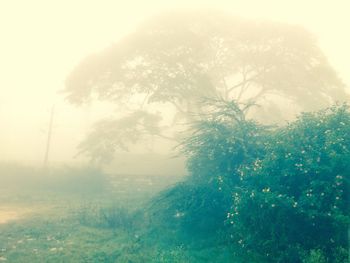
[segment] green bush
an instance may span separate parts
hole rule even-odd
[[[315,113],[304,114],[297,121],[275,131],[272,136],[273,140],[266,148],[267,154],[262,159],[258,159],[251,165],[240,167],[242,183],[234,192],[234,200],[232,209],[228,216],[228,221],[232,225],[233,241],[248,251],[252,251],[279,262],[300,262],[302,254],[313,249],[319,249],[323,253],[327,260],[334,261],[337,249],[347,247],[347,228],[350,222],[349,213],[350,138],[350,115],[345,106],[335,107]]]
[[[151,212],[157,221],[156,225],[166,226],[172,229],[177,228],[177,234],[185,233],[186,240],[202,238],[209,240],[217,238],[216,235],[225,230],[225,220],[232,203],[232,189],[240,183],[239,167],[252,162],[265,154],[265,139],[268,133],[268,128],[251,121],[244,120],[244,112],[240,110],[234,102],[228,103],[221,100],[210,100],[208,105],[210,114],[202,116],[204,119],[194,124],[189,135],[182,145],[182,150],[188,157],[188,168],[190,175],[186,180],[164,191],[154,198],[152,202]]]
[[[237,256],[256,260],[258,262],[301,262],[307,260],[325,260],[329,262],[346,262],[347,228],[350,222],[349,212],[350,140],[350,115],[346,105],[335,106],[315,113],[304,113],[295,121],[283,127],[266,127],[245,119],[243,111],[235,104],[219,101],[213,103],[210,114],[204,119],[194,125],[194,129],[182,146],[189,159],[188,164],[190,175],[186,181],[163,192],[154,201],[155,212],[163,225],[188,233],[190,237],[201,240],[206,236],[208,241],[222,244],[229,240]]]
[[[326,257],[324,255],[322,251],[318,249],[319,250],[311,250],[309,255],[303,260],[303,263],[327,263]]]
[[[129,232],[133,230],[134,220],[134,214],[127,209],[123,207],[115,205],[105,205],[90,204],[80,207],[76,212],[77,218],[80,224],[92,227],[106,228],[115,229],[121,229]]]

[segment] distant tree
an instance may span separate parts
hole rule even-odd
[[[134,144],[141,141],[143,139],[148,136],[158,135],[163,137],[166,136],[161,133],[158,123],[161,121],[161,117],[144,111],[138,110],[122,118],[116,119],[105,119],[96,123],[92,132],[90,132],[84,141],[79,144],[79,153],[84,153],[94,164],[105,164],[112,161],[114,151],[118,148],[127,151],[130,144]]]
[[[91,55],[81,62],[67,78],[65,91],[70,102],[79,105],[88,102],[96,98],[100,100],[114,102],[116,106],[129,109],[131,117],[134,111],[144,111],[148,114],[163,116],[155,111],[156,107],[167,105],[175,111],[172,123],[177,123],[181,120],[186,121],[203,112],[202,98],[218,98],[245,103],[253,101],[262,106],[259,110],[254,112],[254,116],[271,120],[280,120],[286,118],[277,101],[293,104],[300,110],[305,111],[328,105],[332,102],[346,98],[342,83],[331,68],[312,35],[301,27],[271,22],[259,22],[236,18],[226,14],[217,12],[175,12],[167,13],[147,21],[134,32],[117,43],[99,53]],[[134,127],[141,122],[124,123],[123,129],[140,130]],[[94,156],[92,141],[84,143],[92,148],[83,147],[83,151],[89,151]],[[120,127],[119,116],[115,116],[115,126]],[[100,133],[100,124],[94,128],[94,133]],[[160,136],[166,130],[161,129],[155,133]],[[113,143],[115,147],[125,148],[124,145]],[[114,131],[113,121],[109,120],[109,125]],[[168,129],[168,137],[171,137],[172,129]],[[139,138],[144,133],[139,131]]]

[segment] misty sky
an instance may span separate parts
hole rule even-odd
[[[78,108],[65,104],[58,91],[63,89],[66,76],[80,60],[90,53],[102,49],[134,29],[141,21],[154,14],[174,8],[216,8],[243,17],[260,18],[303,25],[317,36],[321,47],[335,69],[346,84],[350,84],[350,38],[347,31],[350,24],[350,17],[348,13],[350,2],[345,0],[324,1],[306,0],[289,1],[285,0],[199,1],[115,1],[93,0],[87,1],[11,0],[0,0],[0,32],[1,36],[0,49],[0,160],[31,160],[42,161],[44,154],[47,128],[51,105],[56,104],[56,110],[51,159],[59,161],[70,160],[75,153],[74,148],[84,135],[85,130],[98,115],[107,112],[108,108]]]

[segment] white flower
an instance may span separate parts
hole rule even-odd
[[[179,218],[184,216],[184,213],[182,212],[177,212],[174,216],[175,218]]]
[[[265,188],[261,190],[263,191],[261,192],[270,192],[270,188]]]

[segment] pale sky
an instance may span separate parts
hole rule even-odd
[[[350,83],[350,37],[348,33],[350,22],[350,1],[342,0],[296,0],[292,1],[286,0],[194,1],[162,1],[150,0],[146,1],[70,0],[51,1],[47,0],[0,0],[0,126],[0,160],[31,160],[41,161],[44,157],[46,134],[51,105],[56,104],[55,124],[52,145],[51,160],[68,161],[75,155],[75,146],[83,137],[92,120],[104,110],[76,108],[65,103],[57,91],[63,89],[65,78],[78,62],[91,52],[101,50],[132,30],[144,19],[163,10],[178,8],[214,8],[244,17],[266,19],[303,25],[317,36],[321,47],[334,68],[346,83]]]

